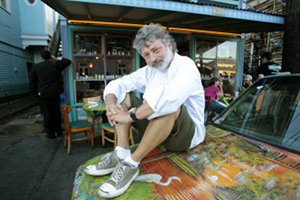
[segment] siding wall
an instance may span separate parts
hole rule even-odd
[[[46,34],[45,17],[44,19],[45,13],[45,5],[39,0],[36,4],[32,5],[30,5],[23,0],[19,1],[20,15],[20,19],[21,23],[20,25],[22,34]]]
[[[0,44],[0,97],[4,97],[13,95],[22,94],[28,92],[28,83],[26,61],[26,57],[24,51],[21,49],[10,46],[4,44]]]
[[[21,49],[20,29],[19,11],[18,6],[18,2],[20,1],[10,1],[11,7],[11,12],[7,12],[6,10],[0,7],[0,40],[10,44],[16,47],[20,47]]]
[[[25,52],[22,48],[22,42],[20,36],[20,30],[19,7],[18,5],[19,1],[11,1],[10,7],[10,12],[8,12],[2,8],[0,8],[0,98],[25,93],[29,91],[28,84],[28,75],[27,71],[26,62],[27,57]]]

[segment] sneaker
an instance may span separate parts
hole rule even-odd
[[[120,195],[126,191],[128,189],[132,182],[138,176],[139,172],[139,168],[134,168],[129,164],[125,162],[120,162],[117,166],[110,178],[100,186],[98,190],[98,194],[102,197],[107,198],[111,198],[116,197]]]
[[[90,175],[95,176],[101,176],[109,174],[113,172],[118,163],[122,162],[122,159],[118,158],[118,157],[115,152],[113,152],[106,154],[101,160],[101,161],[95,165],[90,165],[86,167],[85,172]]]

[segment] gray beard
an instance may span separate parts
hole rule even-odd
[[[169,67],[171,63],[173,56],[173,54],[171,50],[170,49],[169,47],[168,49],[168,53],[167,58],[166,56],[163,60],[163,62],[160,66],[156,67],[152,67],[153,64],[149,66],[159,71],[161,71]]]

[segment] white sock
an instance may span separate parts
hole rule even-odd
[[[130,164],[135,168],[137,168],[138,167],[140,162],[135,162],[137,161],[132,160],[131,155],[127,157],[124,161]]]
[[[117,146],[114,151],[115,151],[118,157],[123,160],[124,159],[131,155],[131,153],[129,149],[126,149],[122,147],[118,146]]]

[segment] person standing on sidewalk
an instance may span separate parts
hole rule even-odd
[[[265,77],[263,76],[274,75],[282,70],[282,67],[276,63],[275,64],[272,60],[272,53],[270,52],[264,52],[261,57],[261,64],[258,69],[258,78],[262,78]]]
[[[62,76],[62,71],[72,63],[69,59],[63,58],[59,60],[55,57],[51,55],[49,51],[44,50],[40,53],[43,60],[44,61],[34,65],[31,75],[31,88],[34,94],[39,96],[39,100],[41,109],[44,119],[44,127],[47,134],[46,137],[49,138],[55,138],[55,131],[57,134],[57,136],[62,136],[61,120],[60,103],[60,95],[63,91]]]
[[[151,24],[145,26],[139,30],[135,38],[133,46],[143,57],[146,61],[147,65],[128,75],[116,80],[110,82],[105,88],[104,95],[106,102],[107,117],[111,125],[114,125],[117,133],[117,145],[114,151],[108,155],[95,165],[89,165],[85,170],[87,174],[98,176],[106,175],[112,173],[111,177],[99,187],[98,192],[101,197],[112,198],[120,195],[125,192],[139,173],[139,164],[144,157],[152,150],[162,143],[168,151],[185,151],[198,145],[205,139],[204,114],[204,92],[200,74],[193,60],[187,57],[177,54],[176,44],[172,36],[163,28],[158,24]],[[131,154],[129,147],[129,143],[128,139],[130,126],[133,125],[143,136],[136,150]],[[143,102],[131,93],[133,91],[143,93]]]

